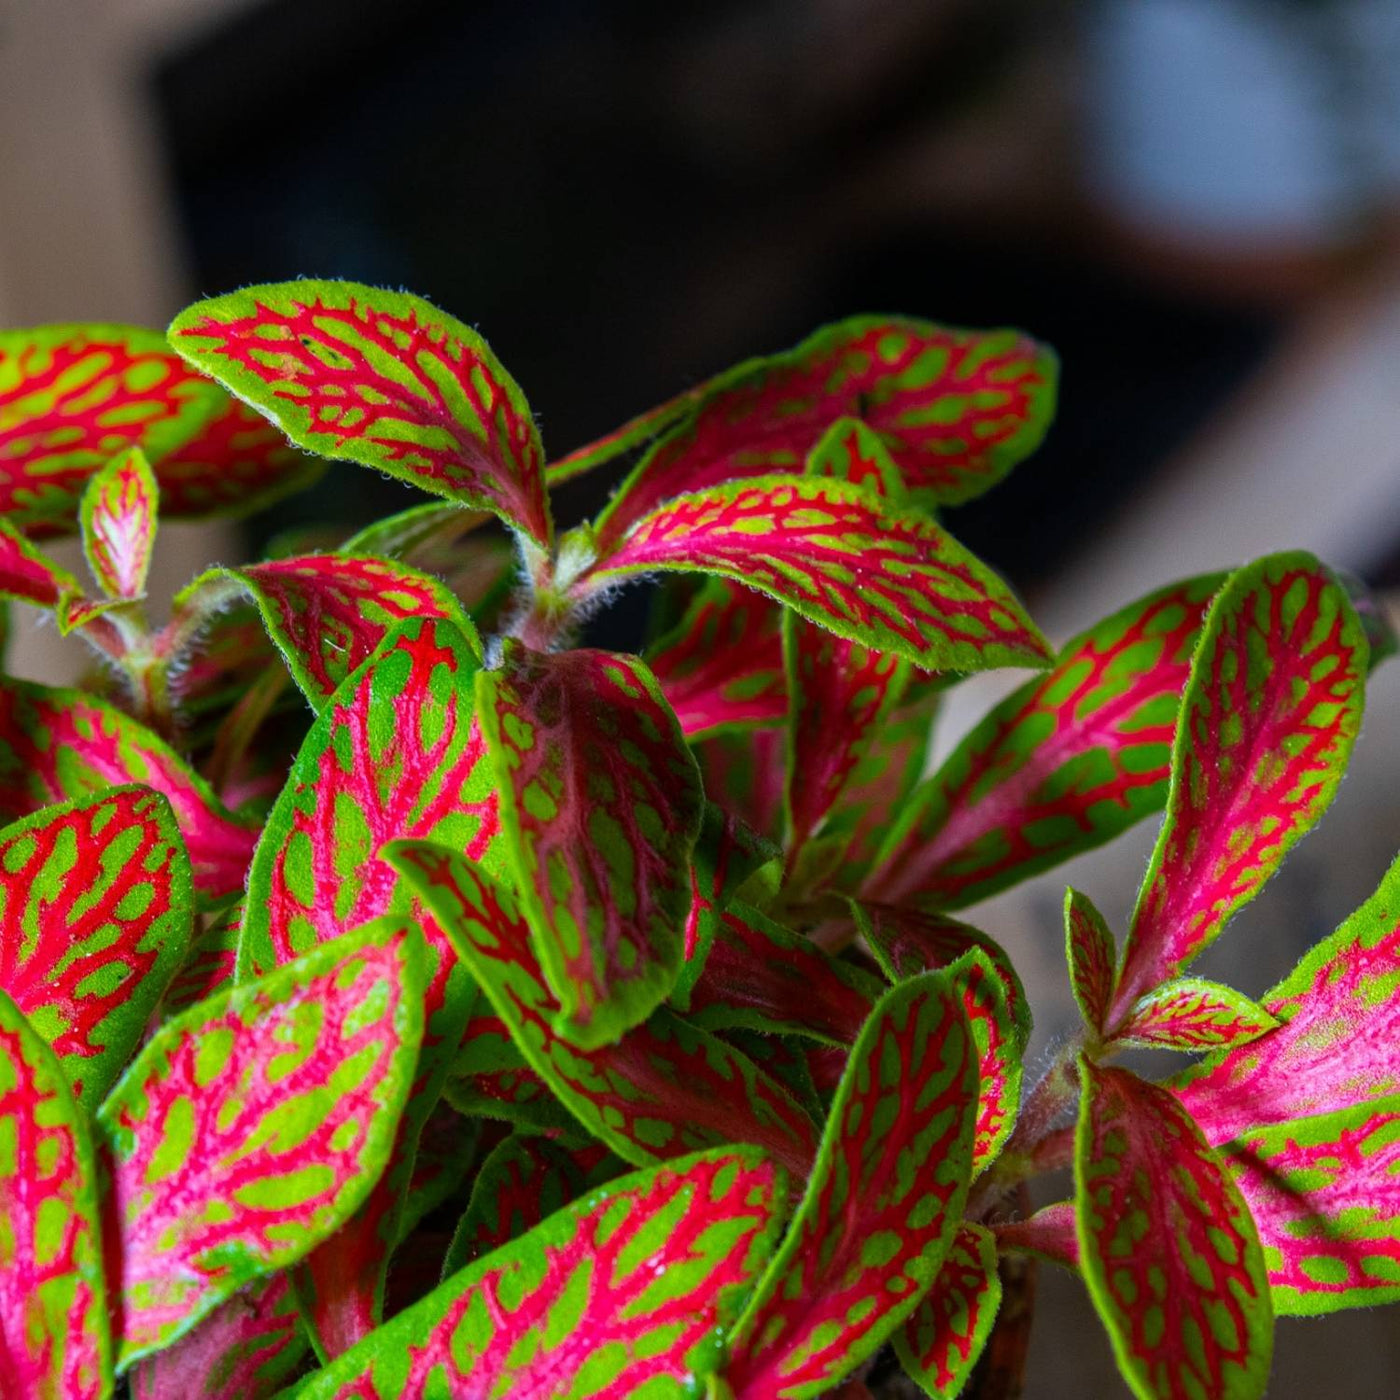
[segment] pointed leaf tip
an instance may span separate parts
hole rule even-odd
[[[84,552],[95,580],[110,599],[131,600],[143,596],[154,545],[159,495],[157,481],[141,448],[131,448],[112,459],[90,479],[82,497],[80,516]]]
[[[1125,945],[1111,1022],[1121,1023],[1135,999],[1178,973],[1217,937],[1230,917],[1257,894],[1295,843],[1314,825],[1334,797],[1360,726],[1367,661],[1366,637],[1343,590],[1310,554],[1298,552],[1268,556],[1234,573],[1213,603],[1191,669],[1172,752],[1172,779],[1167,812],[1142,888]]]

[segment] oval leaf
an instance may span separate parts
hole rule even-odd
[[[50,1045],[76,1095],[92,1105],[104,1095],[138,1045],[153,1010],[187,951],[193,907],[189,866],[167,801],[147,788],[110,789],[103,797],[46,809],[0,832],[0,984]]]
[[[1108,618],[1066,645],[1051,670],[1031,681],[993,708],[904,805],[863,887],[874,897],[895,904],[914,894],[948,909],[962,907],[1103,843],[1159,807],[1165,797],[1177,711],[1204,613],[1223,576],[1209,575],[1160,589]]]
[[[1067,887],[1064,904],[1065,943],[1072,990],[1085,1024],[1097,1036],[1101,1036],[1114,991],[1117,957],[1114,938],[1102,915],[1087,896]]]
[[[535,948],[561,1011],[557,1031],[586,1049],[614,1040],[650,1014],[672,991],[684,956],[683,927],[690,908],[689,867],[704,804],[699,775],[679,727],[649,671],[640,660],[604,651],[574,650],[546,656],[508,643],[499,669],[479,673],[477,692],[483,730],[500,774],[501,818],[513,859],[518,897],[535,935]]]
[[[68,605],[81,596],[82,590],[76,579],[39,549],[4,518],[0,516],[0,595],[21,600],[43,608],[68,610]]]
[[[294,1263],[351,1216],[383,1170],[413,1073],[422,1032],[421,938],[410,925],[386,920],[315,950],[293,964],[195,1007],[157,1032],[99,1110],[97,1121],[111,1184],[108,1276],[120,1296],[115,1302],[120,1367],[171,1344],[249,1281]]]
[[[932,1286],[958,1228],[969,1182],[977,1087],[976,1055],[960,998],[947,977],[930,972],[902,983],[881,999],[858,1040],[833,1102],[818,1158],[791,1227],[733,1333],[727,1378],[737,1395],[785,1400],[824,1393],[882,1345]]]
[[[1081,1058],[1082,1094],[1076,1141],[1076,1205],[1082,1270],[1126,1381],[1142,1400],[1168,1400],[1195,1395],[1241,1400],[1263,1395],[1272,1357],[1273,1319],[1262,1253],[1248,1208],[1226,1169],[1170,1093],[1122,1069],[1101,1067]]]
[[[259,286],[193,304],[173,321],[169,338],[178,352],[279,425],[295,443],[319,455],[353,461],[391,474],[451,500],[493,511],[547,548],[552,531],[543,483],[543,456],[538,433],[523,395],[478,334],[420,298],[352,283],[307,280]]]
[[[301,1400],[421,1400],[440,1393],[546,1400],[565,1395],[639,1395],[674,1400],[690,1394],[722,1361],[722,1335],[770,1251],[786,1210],[786,1177],[752,1150],[729,1148],[621,1178],[553,1216],[518,1240],[463,1270],[297,1391]]]
[[[1046,643],[1005,584],[929,517],[887,506],[861,487],[823,478],[760,477],[680,497],[645,516],[584,576],[580,586],[584,594],[618,577],[664,569],[717,574],[758,589],[828,630],[931,670],[974,671],[1002,665],[1039,665],[1051,655]]]
[[[155,461],[191,440],[224,410],[229,400],[221,389],[183,364],[158,331],[116,325],[57,325],[28,330],[0,331],[0,515],[29,534],[69,531],[77,525],[79,503],[88,479],[118,453],[138,445]]]
[[[0,1159],[0,1370],[6,1396],[19,1400],[98,1400],[111,1393],[112,1365],[96,1194],[96,1174],[86,1118],[74,1100],[58,1063],[14,1002],[0,992],[0,1140],[6,1145]]]
[[[1111,1021],[1121,1021],[1137,998],[1181,969],[1215,939],[1230,917],[1256,894],[1299,838],[1316,822],[1335,794],[1360,725],[1367,663],[1366,639],[1345,593],[1311,555],[1299,552],[1269,556],[1236,572],[1215,599],[1193,662],[1172,752],[1172,782],[1166,814],[1128,934]]]
[[[154,544],[159,496],[157,483],[143,451],[132,447],[115,457],[91,477],[81,499],[80,516],[84,552],[95,580],[110,599],[131,600],[143,595]]]

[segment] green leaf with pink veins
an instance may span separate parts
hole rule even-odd
[[[889,991],[875,1007],[854,1048],[832,1104],[818,1157],[787,1235],[731,1334],[727,1381],[742,1400],[793,1400],[823,1394],[882,1346],[933,1285],[960,1224],[970,1176],[977,1094],[977,1061],[973,1039],[956,990],[945,974],[932,972],[909,979]]]
[[[181,355],[281,427],[296,445],[324,456],[352,461],[393,475],[460,504],[491,510],[546,550],[553,540],[540,437],[523,394],[478,333],[418,297],[343,281],[300,281],[251,287],[197,303],[183,311],[170,326],[170,342]]]
[[[384,1170],[414,1072],[423,1029],[422,940],[417,930],[402,920],[384,919],[324,945],[276,971],[198,1004],[153,1035],[97,1112],[102,1163],[110,1182],[107,1260],[119,1369],[176,1341],[248,1282],[289,1267],[349,1220]]]
[[[645,664],[633,657],[592,649],[543,654],[507,642],[498,669],[479,672],[476,684],[481,723],[500,778],[501,818],[511,855],[520,905],[529,920],[546,978],[561,1007],[556,1031],[586,1050],[613,1041],[646,1018],[673,991],[685,955],[683,929],[691,907],[690,864],[704,804],[699,775],[675,717]]]
[[[149,1019],[187,950],[193,905],[189,864],[167,800],[145,787],[109,788],[102,796],[47,808],[0,831],[0,984],[50,1044],[76,1096],[90,1107],[106,1093],[138,1046]]]
[[[1263,1255],[1250,1209],[1220,1158],[1170,1092],[1119,1068],[1101,1067],[1081,1057],[1082,1094],[1075,1149],[1076,1207],[1081,1266],[1094,1304],[1108,1332],[1123,1377],[1140,1400],[1176,1400],[1192,1396],[1253,1400],[1265,1392],[1272,1355],[1273,1315]]]
[[[1167,813],[1142,886],[1123,952],[1107,1029],[1116,1034],[1138,998],[1176,975],[1217,937],[1231,916],[1256,895],[1296,842],[1317,822],[1336,792],[1360,726],[1368,656],[1366,638],[1345,592],[1311,554],[1296,552],[1269,556],[1238,570],[1215,598],[1191,667],[1173,747]]]
[[[729,1146],[628,1175],[591,1192],[512,1242],[461,1270],[327,1369],[310,1377],[297,1393],[300,1400],[419,1400],[440,1395],[546,1400],[567,1396],[682,1400],[702,1393],[706,1378],[723,1363],[723,1335],[769,1256],[787,1210],[788,1177],[753,1148]]]
[[[112,1351],[102,1259],[102,1232],[97,1199],[97,1177],[87,1118],[75,1101],[59,1063],[12,1000],[0,992],[0,1185],[0,1380],[7,1400],[99,1400],[112,1392]]]

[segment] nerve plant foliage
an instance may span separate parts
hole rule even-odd
[[[1055,360],[1026,336],[867,316],[828,327],[788,353],[748,362],[551,464],[523,394],[476,333],[413,296],[306,280],[199,302],[161,334],[98,324],[0,334],[0,590],[47,610],[101,658],[81,691],[0,679],[0,1065],[0,1390],[6,1397],[193,1396],[861,1396],[901,1368],[931,1396],[995,1389],[1023,1342],[1027,1253],[1082,1274],[1129,1385],[1142,1397],[1252,1397],[1265,1387],[1276,1313],[1317,1313],[1400,1298],[1400,873],[1260,1002],[1189,969],[1331,802],[1358,731],[1368,667],[1393,641],[1357,591],[1301,552],[1167,585],[1052,651],[1006,584],[955,540],[940,513],[988,489],[1039,443],[1054,405]],[[1022,1101],[1028,999],[1004,951],[952,912],[1100,843],[1164,806],[1161,833],[1133,915],[1116,930],[1079,891],[1065,902],[1066,962],[1085,1027]],[[331,548],[288,540],[270,558],[197,577],[154,626],[144,596],[158,517],[252,507],[309,481],[319,455],[397,475],[433,497]],[[1034,672],[927,775],[930,730],[942,692],[967,673],[1010,665]],[[640,657],[577,646],[585,618],[636,576],[662,577],[654,635]],[[602,515],[560,532],[548,489],[629,458]],[[1196,1057],[1162,1084],[1113,1063],[1142,1044]],[[44,553],[44,537],[78,532],[92,578],[86,585]],[[1031,1209],[1028,1181],[1073,1164],[1074,1199]]]

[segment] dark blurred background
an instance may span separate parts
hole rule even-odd
[[[863,310],[895,310],[968,325],[1016,324],[1056,346],[1064,363],[1061,412],[1043,450],[990,496],[949,516],[951,527],[1020,586],[1047,631],[1060,638],[1166,578],[1277,548],[1305,545],[1389,588],[1400,571],[1400,0],[456,0],[0,0],[0,323],[111,319],[160,324],[194,296],[305,273],[415,290],[482,330],[529,395],[555,455],[737,360],[792,343],[825,320]],[[1203,970],[1260,992],[1371,889],[1400,843],[1400,757],[1390,739],[1400,707],[1396,664],[1378,675],[1358,762],[1336,809]],[[1153,833],[1146,830],[975,913],[1026,965],[1045,1043],[1072,1014],[1058,952],[1058,897],[1066,878],[1091,891],[1110,917],[1125,916]],[[1344,1381],[1351,1397],[1394,1395],[1400,1317],[1383,1312],[1281,1329],[1274,1396],[1303,1396]],[[409,502],[406,488],[343,465],[313,494],[240,526],[171,529],[161,560],[172,583],[212,557],[246,556],[279,530],[316,521],[349,527]],[[1075,1284],[1045,1277],[1029,1395],[1119,1396],[1106,1345]],[[1008,682],[990,676],[951,708],[950,739]],[[588,480],[565,497],[566,514],[594,506],[610,482]],[[34,644],[20,663],[49,675],[62,665]]]

